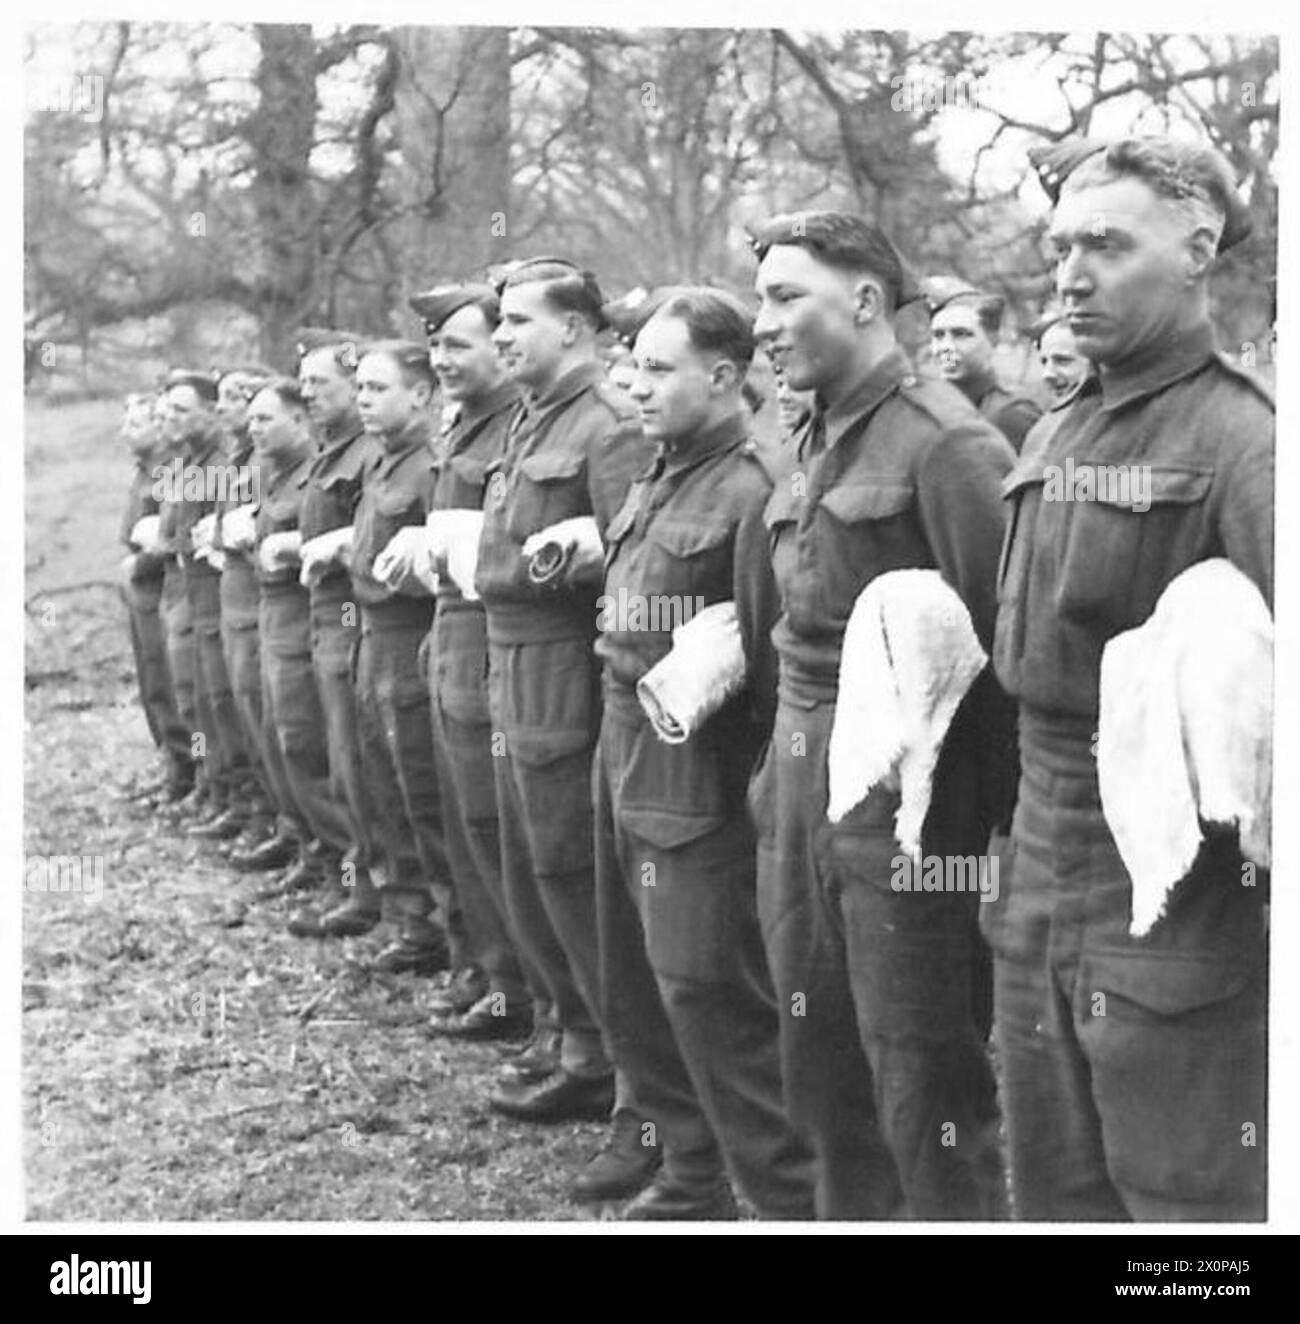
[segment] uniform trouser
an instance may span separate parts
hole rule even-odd
[[[419,660],[420,646],[431,625],[431,614],[392,620],[363,610],[356,674],[360,740],[363,765],[385,855],[386,870],[380,893],[384,916],[396,921],[431,917],[435,905],[441,914],[454,967],[471,964],[467,935],[452,891],[435,760],[428,687]]]
[[[676,747],[658,741],[631,693],[608,690],[595,771],[596,866],[602,985],[601,1013],[607,1042],[643,1113],[660,1128],[666,1173],[680,1186],[703,1186],[717,1179],[724,1159],[738,1185],[762,1217],[795,1220],[813,1217],[813,1168],[810,1152],[785,1119],[778,1049],[778,1019],[755,908],[754,838],[744,808],[723,785],[717,752],[705,744],[709,733]]]
[[[123,584],[123,597],[128,610],[129,627],[142,707],[151,737],[167,762],[170,776],[178,781],[189,777],[192,760],[190,749],[190,732],[181,719],[172,682],[162,604],[165,577],[160,573],[145,578],[129,580]]]
[[[324,716],[332,795],[347,813],[350,843],[344,862],[353,866],[349,873],[359,880],[367,876],[368,867],[381,855],[373,837],[378,819],[365,778],[361,750],[354,658],[361,637],[357,604],[349,600],[350,586],[342,588],[334,581],[311,591],[311,647],[313,672]]]
[[[209,784],[215,803],[222,806],[244,808],[252,766],[245,743],[241,719],[235,704],[221,640],[220,576],[196,569],[186,568],[186,586],[192,609],[196,665],[196,702],[200,729],[204,736]]]
[[[522,1005],[526,997],[545,1015],[545,991],[539,971],[522,969],[512,938],[501,875],[499,829],[492,752],[492,730],[488,704],[486,622],[482,610],[439,606],[428,641],[429,696],[447,853],[457,899],[477,962],[488,976],[491,992],[503,994],[507,1006]]]
[[[264,725],[269,766],[278,762],[293,810],[322,848],[319,859],[328,871],[337,872],[351,840],[344,808],[332,798],[324,716],[316,689],[312,663],[309,601],[307,591],[294,583],[279,585],[263,585],[259,606],[259,630],[264,667]]]
[[[531,643],[489,643],[489,697],[494,738],[501,737],[503,753],[493,759],[499,817],[502,876],[512,928],[521,957],[538,971],[562,1033],[561,1066],[573,1075],[595,1078],[611,1073],[596,1013],[599,1003],[599,951],[595,903],[591,779],[593,749],[598,732],[599,692],[590,639],[581,638]]]
[[[1131,886],[1100,808],[1090,722],[1021,711],[1022,772],[1008,867],[1002,867],[1001,900],[982,915],[995,955],[995,1041],[1009,1145],[1013,1215],[1028,1220],[1231,1221],[1265,1218],[1267,958],[1264,916],[1266,878],[1244,870],[1233,838],[1209,841],[1170,901],[1168,912],[1142,940],[1129,937]]]
[[[191,763],[201,758],[201,753],[193,738],[200,731],[197,707],[196,679],[197,665],[195,650],[192,609],[186,592],[182,568],[173,559],[166,563],[160,607],[160,616],[164,631],[168,663],[179,722],[184,730]]]
[[[273,819],[278,833],[290,834],[295,830],[292,799],[286,792],[283,766],[277,751],[268,751],[267,732],[263,715],[263,683],[259,629],[256,622],[235,624],[229,622],[223,612],[222,627],[223,645],[235,703],[241,719],[247,746],[253,757],[253,776],[249,799],[250,816],[257,819]]]
[[[751,805],[758,828],[758,906],[780,1011],[782,1075],[789,1117],[811,1140],[818,1163],[818,1217],[845,1219],[888,1218],[903,1194],[908,1215],[919,1218],[988,1218],[998,1210],[1000,1187],[996,1155],[996,1110],[991,1071],[976,1025],[977,893],[897,892],[890,886],[900,854],[893,833],[898,793],[876,791],[835,827],[827,821],[827,751],[835,704],[795,698],[783,686],[773,736],[751,790]],[[979,856],[985,845],[948,841],[946,849]],[[942,805],[946,794],[937,776],[931,805]]]

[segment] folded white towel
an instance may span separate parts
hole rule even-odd
[[[255,542],[255,522],[254,507],[250,505],[243,505],[225,512],[221,519],[221,540],[224,547],[231,550],[247,550],[252,548]]]
[[[966,692],[988,662],[963,601],[936,570],[908,569],[879,574],[859,595],[847,624],[841,660],[836,708],[828,752],[828,818],[834,824],[850,812],[878,783],[901,789],[902,797],[894,826],[901,849],[918,862],[921,857],[921,831],[930,806],[933,777],[946,733]]]
[[[1203,841],[1202,822],[1238,828],[1242,855],[1264,868],[1271,864],[1273,621],[1265,601],[1253,583],[1226,559],[1214,558],[1191,567],[1169,582],[1145,624],[1111,638],[1103,650],[1100,674],[1100,714],[1097,750],[1100,795],[1104,814],[1133,885],[1131,934],[1144,936],[1164,912],[1171,890],[1188,874]]]
[[[376,580],[397,591],[418,592],[421,587],[431,594],[436,592],[437,576],[433,569],[429,552],[430,534],[425,525],[414,525],[399,529],[374,561],[372,572]]]
[[[156,514],[144,516],[137,520],[131,531],[129,540],[132,545],[144,552],[152,554],[162,554],[164,550],[160,527],[160,517]]]
[[[471,509],[449,509],[430,512],[426,518],[430,555],[435,568],[445,567],[447,573],[467,601],[478,601],[478,596],[474,584],[483,519],[483,511]]]
[[[682,744],[730,699],[743,688],[747,677],[747,665],[734,601],[711,605],[672,630],[673,649],[641,678],[637,685],[637,695],[659,738],[669,744]]]
[[[300,550],[301,561],[300,582],[304,587],[311,587],[322,579],[331,566],[339,563],[345,566],[349,563],[354,530],[350,523],[302,542]]]
[[[562,576],[568,583],[599,583],[603,580],[604,548],[595,519],[590,516],[580,516],[561,521],[527,537],[522,548],[522,555],[528,559],[529,580],[537,584],[556,584]]]

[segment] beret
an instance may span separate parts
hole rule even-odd
[[[958,298],[972,298],[980,300],[990,297],[985,292],[956,277],[950,276],[930,276],[922,279],[919,283],[920,293],[931,315],[937,313]]]
[[[1026,153],[1048,198],[1056,206],[1064,183],[1084,161],[1105,152],[1107,165],[1117,172],[1145,179],[1161,196],[1189,197],[1195,189],[1203,190],[1224,213],[1225,220],[1217,251],[1223,253],[1249,236],[1253,228],[1248,208],[1235,191],[1228,162],[1213,148],[1152,136],[1110,141],[1084,138],[1034,146]]]

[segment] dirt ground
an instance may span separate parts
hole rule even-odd
[[[257,884],[228,870],[215,852],[162,826],[125,799],[134,778],[150,778],[157,765],[138,705],[124,615],[114,584],[117,524],[131,464],[116,436],[116,405],[31,406],[26,421],[27,566],[25,848],[29,856],[102,857],[102,894],[24,890],[22,1047],[27,1214],[32,1220],[573,1220],[604,1216],[567,1201],[566,1186],[601,1140],[599,1125],[531,1127],[494,1116],[485,1103],[499,1054],[495,1047],[433,1041],[423,1030],[428,981],[370,975],[364,961],[384,940],[376,935],[329,944],[294,939],[284,931],[290,903],[254,901]]]

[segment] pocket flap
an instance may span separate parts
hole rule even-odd
[[[1202,501],[1207,495],[1214,476],[1213,469],[1179,466],[1111,465],[1090,466],[1094,471],[1094,499],[1109,506],[1143,512],[1149,504],[1191,504]]]
[[[690,557],[722,544],[727,538],[730,531],[728,524],[698,524],[681,521],[665,521],[661,519],[654,523],[649,532],[650,537],[675,557]]]
[[[713,815],[693,815],[675,809],[623,806],[618,816],[628,831],[654,845],[667,849],[676,848],[698,839],[717,829],[724,821]]]
[[[574,478],[581,472],[584,462],[583,455],[552,451],[532,454],[522,459],[519,465],[521,472],[532,481],[542,483],[561,481]]]
[[[1133,952],[1100,953],[1085,958],[1079,975],[1088,994],[1101,993],[1128,1001],[1160,1016],[1175,1016],[1230,999],[1243,991],[1259,972],[1247,961],[1171,952]]]
[[[914,484],[905,481],[874,480],[865,482],[840,485],[824,494],[819,504],[842,523],[854,523],[867,519],[879,519],[899,515],[912,504],[915,494]]]

